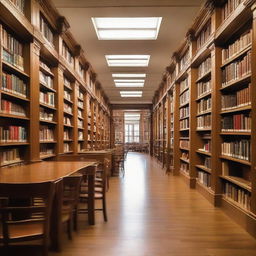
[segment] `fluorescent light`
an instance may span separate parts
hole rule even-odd
[[[115,86],[118,87],[144,87],[144,83],[115,83]]]
[[[99,40],[156,40],[158,36],[159,30],[161,23],[162,17],[112,17],[100,18],[94,17],[92,20],[95,30]]]
[[[134,78],[132,77],[137,78],[145,78],[146,76],[146,74],[139,74],[123,73],[116,73],[111,75],[113,76],[111,77],[116,78]]]
[[[115,83],[122,82],[134,82],[137,83],[135,82],[139,83],[143,83],[146,81],[143,79],[115,79],[114,81]]]
[[[148,66],[150,55],[107,55],[105,56],[108,64],[108,66],[117,67],[144,67]]]
[[[142,97],[142,91],[120,91],[121,98],[122,97]]]

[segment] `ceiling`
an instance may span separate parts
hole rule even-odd
[[[81,45],[85,52],[86,57],[92,65],[95,71],[98,75],[98,79],[101,83],[112,104],[132,103],[151,103],[155,91],[158,87],[162,77],[165,67],[169,64],[171,55],[178,47],[182,41],[188,29],[192,24],[204,0],[105,0],[52,0],[61,15],[65,16],[70,24],[72,32],[75,38]],[[130,40],[126,41],[122,40],[98,40],[94,27],[91,20],[92,17],[162,17],[162,21],[157,40]],[[117,72],[146,73],[146,79],[144,87],[137,90],[142,90],[143,94],[142,98],[121,98],[119,93],[120,89],[115,87],[112,74]],[[123,68],[112,67],[108,67],[106,62],[105,55],[113,55],[111,54],[124,55],[128,54],[137,55],[151,55],[148,67]],[[128,90],[134,90],[134,87]]]

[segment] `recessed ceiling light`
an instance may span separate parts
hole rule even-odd
[[[122,97],[142,97],[142,91],[120,91],[121,98]]]
[[[113,67],[144,67],[148,66],[150,57],[150,55],[105,55],[108,65],[108,66]]]
[[[144,83],[115,83],[115,86],[118,87],[141,87],[139,88],[144,87]]]
[[[123,73],[116,73],[111,75],[113,76],[111,77],[116,78],[145,78],[146,76],[146,74],[139,74]]]
[[[162,17],[112,17],[102,18],[97,17],[91,18],[99,40],[156,40],[158,36],[159,29],[161,24]]]
[[[122,82],[131,82],[132,83],[134,82],[137,83],[135,82],[139,83],[143,83],[146,81],[143,79],[115,79],[114,81],[115,83]]]

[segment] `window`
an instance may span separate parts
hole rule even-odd
[[[140,130],[139,123],[129,123],[127,124],[126,122],[125,127],[125,143],[139,143],[140,141]]]

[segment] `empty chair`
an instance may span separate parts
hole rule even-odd
[[[42,255],[48,255],[50,220],[54,190],[54,184],[50,182],[44,182],[46,183],[26,184],[0,184],[0,196],[1,200],[0,209],[0,219],[1,223],[0,228],[0,243],[8,250],[11,245],[21,242],[27,242],[37,240],[41,240],[39,245],[42,247]],[[40,200],[40,204],[34,203]],[[22,200],[23,204],[20,203]]]

